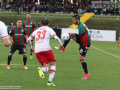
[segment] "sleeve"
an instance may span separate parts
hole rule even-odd
[[[80,33],[83,37],[86,33],[85,32],[85,28],[84,27],[80,27],[79,30],[79,35]]]
[[[81,41],[82,39],[82,45],[83,43],[84,47],[87,47],[88,43],[88,36],[86,32],[85,31],[86,28],[83,26],[82,26],[80,31],[82,32],[78,32],[82,35]]]
[[[35,32],[34,32],[28,37],[31,38],[32,41],[35,37]]]
[[[29,46],[30,49],[32,49],[32,44],[31,40],[33,40],[35,36],[34,31],[29,37],[27,40],[27,42]]]
[[[7,31],[7,28],[4,23],[3,25],[0,29],[0,36],[1,36],[3,40],[7,38],[9,38]]]
[[[24,33],[22,34],[27,35],[27,31],[24,27],[23,29]]]
[[[25,22],[23,22],[22,25],[25,29]]]
[[[50,30],[50,34],[53,38],[56,34],[52,28]]]
[[[9,31],[9,35],[13,35],[13,28]]]
[[[36,28],[37,27],[36,22],[34,22],[33,27]]]

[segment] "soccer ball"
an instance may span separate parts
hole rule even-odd
[[[66,40],[68,40],[70,38],[68,33],[63,33],[61,39]]]

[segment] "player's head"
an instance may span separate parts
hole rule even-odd
[[[28,12],[26,16],[27,20],[31,20],[31,14],[29,13]]]
[[[78,25],[80,21],[80,16],[79,15],[76,15],[72,16],[72,22],[76,25]]]
[[[17,22],[16,23],[18,28],[20,28],[22,25],[22,20],[17,20]]]
[[[42,21],[42,25],[49,25],[49,20],[47,19],[43,19]]]

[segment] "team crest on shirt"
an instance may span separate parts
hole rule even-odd
[[[22,31],[23,33],[23,28]]]

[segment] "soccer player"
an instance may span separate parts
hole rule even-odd
[[[0,37],[2,37],[3,42],[4,40],[4,44],[7,48],[11,43],[7,32],[7,27],[5,25],[1,20],[0,22]]]
[[[49,20],[47,19],[43,19],[42,22],[42,27],[41,27],[34,31],[28,39],[27,41],[31,51],[32,53],[34,50],[32,48],[31,40],[35,39],[35,53],[37,58],[39,62],[42,66],[42,68],[39,67],[38,69],[40,77],[43,78],[44,78],[44,73],[49,71],[49,67],[48,63],[50,64],[50,68],[49,77],[47,85],[50,86],[55,86],[52,82],[52,80],[54,77],[56,69],[56,63],[55,63],[56,61],[53,53],[49,44],[50,39],[50,35],[51,36],[57,40],[61,47],[63,47],[62,44],[62,43],[58,37],[55,33],[52,28],[48,27],[49,25]]]
[[[36,28],[36,22],[32,20],[31,19],[31,14],[29,13],[28,12],[26,16],[27,20],[28,21],[23,22],[23,26],[27,31],[27,32],[28,38]],[[34,58],[33,57],[32,53],[30,51],[30,59]],[[32,43],[33,44],[33,40]],[[26,43],[26,40],[25,41]],[[32,45],[32,46],[33,46],[34,45]]]
[[[70,40],[71,39],[72,39],[78,43],[80,47],[79,46],[79,50],[80,54],[79,59],[82,65],[83,69],[85,73],[85,76],[81,79],[88,79],[90,76],[88,72],[87,65],[85,61],[85,56],[87,52],[87,49],[88,51],[91,43],[90,38],[90,37],[87,26],[83,23],[81,22],[80,21],[80,16],[78,15],[74,15],[72,18],[73,23],[76,25],[78,25],[78,30],[79,34],[71,33],[69,33],[70,37],[70,39],[65,41],[64,42],[63,47],[65,48],[59,47],[57,48],[62,51],[63,52],[64,52],[66,47]]]
[[[8,62],[7,69],[10,69],[10,63],[12,56],[16,50],[19,50],[19,54],[23,54],[23,55],[24,69],[28,69],[26,65],[27,58],[26,53],[26,49],[24,45],[25,44],[24,41],[24,37],[26,37],[26,40],[28,38],[27,33],[25,30],[26,29],[22,27],[22,20],[17,20],[16,25],[17,23],[17,26],[13,28],[9,31],[9,38],[11,36],[13,40],[13,43],[11,47],[10,52],[8,56]]]

